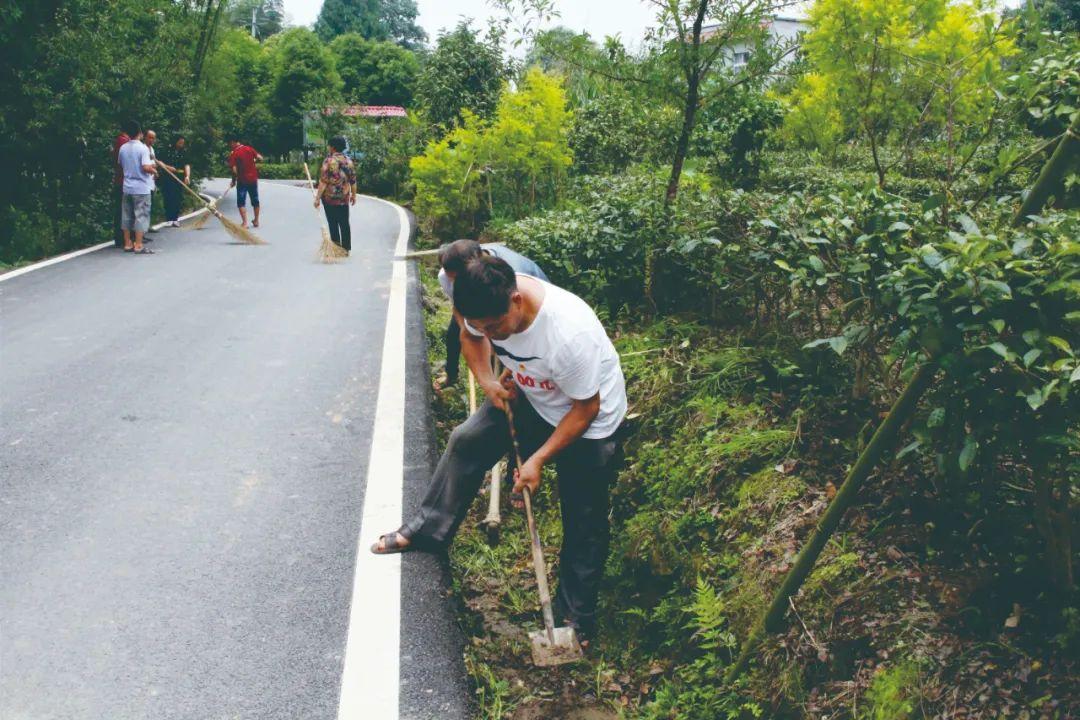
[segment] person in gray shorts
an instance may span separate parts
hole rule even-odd
[[[124,240],[124,251],[140,254],[152,254],[153,250],[143,247],[143,235],[149,229],[151,198],[156,170],[149,150],[142,140],[142,130],[140,124],[133,121],[126,128],[131,140],[120,148],[118,158],[123,174],[123,186],[121,224]]]

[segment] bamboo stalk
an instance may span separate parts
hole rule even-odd
[[[772,599],[769,607],[745,643],[737,660],[725,676],[725,682],[730,683],[739,677],[746,668],[757,647],[767,633],[774,633],[781,629],[784,616],[789,606],[789,599],[796,594],[811,571],[829,539],[839,524],[845,511],[853,504],[859,491],[884,454],[895,442],[900,430],[914,412],[921,397],[930,385],[937,371],[936,363],[929,361],[919,367],[880,425],[869,443],[860,455],[818,524],[812,536],[800,552]]]
[[[1014,225],[1021,225],[1028,216],[1037,214],[1041,211],[1053,192],[1061,183],[1063,177],[1070,164],[1080,153],[1080,112],[1065,132],[1051,156],[1044,165],[1037,179],[1020,206],[1014,219]]]
[[[736,662],[725,675],[725,682],[731,683],[744,672],[757,647],[768,633],[776,632],[780,629],[790,599],[802,586],[846,510],[854,501],[859,490],[884,453],[895,441],[900,429],[915,411],[918,401],[929,386],[937,370],[936,362],[928,361],[919,367],[858,459],[779,588],[774,595],[769,607],[745,643]],[[1041,211],[1080,147],[1080,115],[1078,115],[1060,141],[1015,215],[1013,223],[1019,226],[1028,216]]]

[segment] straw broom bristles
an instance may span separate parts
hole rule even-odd
[[[203,214],[195,220],[190,227],[191,229],[200,230],[207,224],[214,210],[216,210],[219,204],[232,188],[232,184],[226,188],[226,190],[218,197],[209,203],[209,211]]]
[[[329,231],[322,214],[315,207],[315,211],[320,220],[322,239],[321,244],[317,253],[317,260],[322,263],[329,264],[338,262],[348,257],[349,252],[339,245],[333,242],[330,236]],[[316,193],[310,172],[306,162],[305,161],[304,166],[307,179],[314,200]]]
[[[162,168],[178,182],[185,190],[202,203],[209,213],[213,214],[219,221],[227,232],[240,242],[246,244],[266,244],[258,237],[245,228],[228,219],[220,212],[188,186],[183,184],[173,173],[166,168]]]
[[[242,243],[255,245],[262,244],[266,244],[263,240],[245,228],[224,216],[221,212],[215,209],[210,210],[223,226],[227,232]]]
[[[334,263],[343,260],[348,257],[349,253],[341,246],[333,242],[330,237],[328,229],[325,224],[321,227],[322,233],[322,241],[317,256],[319,261],[323,263]]]

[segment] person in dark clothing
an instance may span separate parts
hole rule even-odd
[[[331,240],[347,251],[351,251],[351,231],[349,217],[349,206],[356,204],[357,190],[357,179],[352,160],[344,154],[346,147],[345,137],[337,136],[329,140],[327,156],[322,164],[314,204],[317,209],[323,203]]]
[[[618,432],[627,410],[625,383],[618,355],[594,311],[576,295],[533,277],[515,272],[505,260],[485,255],[471,261],[455,278],[454,303],[464,322],[463,351],[487,398],[481,407],[452,433],[418,512],[397,530],[382,535],[370,550],[377,555],[413,550],[441,550],[451,542],[482,483],[484,474],[507,450],[510,440],[506,406],[512,403],[514,425],[524,461],[514,472],[514,492],[537,491],[545,464],[556,465],[563,534],[555,607],[568,624],[578,629],[584,645],[595,631],[597,596],[609,545],[609,491],[622,457]],[[506,370],[497,377],[487,360],[494,351]]]
[[[467,263],[483,254],[498,257],[504,260],[516,271],[548,282],[548,277],[536,262],[500,244],[494,243],[482,245],[474,240],[460,239],[442,246],[439,251],[440,271],[438,277],[441,288],[448,298],[453,302],[453,283],[457,273],[461,271]],[[445,333],[445,340],[447,355],[444,374],[433,382],[437,390],[456,384],[459,373],[459,360],[461,352],[461,327],[460,318],[455,311],[451,317]]]
[[[190,185],[190,165],[187,157],[186,138],[182,134],[176,138],[172,146],[157,154],[157,163],[177,176],[186,185]],[[168,173],[162,173],[159,179],[159,189],[161,190],[164,203],[166,220],[174,227],[181,226],[178,220],[182,203],[183,189],[177,181]]]
[[[114,165],[114,174],[113,183],[116,206],[122,206],[123,192],[123,171],[119,162],[119,151],[131,138],[126,129],[120,132],[114,140],[112,148],[112,157]],[[121,213],[114,212],[113,232],[114,244],[116,248],[124,248],[123,234],[121,226]]]

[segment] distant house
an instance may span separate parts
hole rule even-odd
[[[408,116],[405,108],[397,106],[349,105],[338,107],[324,107],[321,111],[321,115],[328,116],[338,113],[342,116],[349,119],[364,118],[374,118],[380,121],[387,118],[404,118]],[[322,137],[321,125],[318,121],[319,110],[312,110],[303,115],[303,146],[308,147],[317,147],[325,144],[326,138]]]
[[[406,111],[403,107],[397,106],[349,105],[340,110],[345,117],[407,117]],[[334,108],[325,108],[323,112],[327,114],[334,112]]]
[[[799,36],[809,28],[808,24],[803,20],[797,18],[777,16],[764,22],[773,42],[780,45],[786,46],[799,41]],[[737,42],[725,51],[727,65],[734,70],[739,70],[748,62],[753,49],[751,44],[744,42]],[[702,27],[702,40],[704,41],[715,35],[719,26],[713,25]],[[792,61],[794,54],[788,54],[778,63],[782,66]]]

